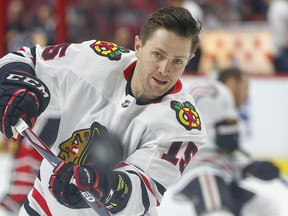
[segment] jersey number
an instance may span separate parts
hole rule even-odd
[[[195,155],[198,150],[197,146],[192,142],[190,142],[188,143],[184,152],[184,156],[183,157],[179,159],[177,156],[181,147],[183,143],[184,142],[173,142],[170,147],[167,153],[163,153],[161,159],[167,160],[169,162],[176,166],[178,163],[179,161],[179,169],[181,173],[182,174],[184,170],[193,156]]]
[[[71,44],[67,43],[63,43],[65,44],[54,45],[48,46],[44,49],[42,53],[42,57],[45,61],[54,59],[57,56],[61,57],[65,56],[66,51],[68,47]]]

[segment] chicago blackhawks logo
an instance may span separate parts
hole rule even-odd
[[[187,101],[182,104],[180,102],[176,101],[171,101],[170,105],[172,109],[176,111],[176,117],[179,123],[184,126],[187,130],[191,130],[194,128],[200,130],[201,130],[201,121],[198,113],[195,108],[191,103]]]
[[[130,52],[129,49],[125,48],[126,47],[116,45],[115,43],[102,41],[97,41],[90,45],[90,46],[97,54],[102,56],[107,57],[111,60],[120,60],[121,58],[122,53],[128,53]]]
[[[85,129],[77,131],[75,131],[69,139],[64,142],[59,146],[60,150],[58,157],[63,160],[67,162],[70,161],[77,164],[81,164],[86,163],[88,157],[93,147],[97,141],[101,138],[99,137],[105,135],[108,133],[107,129],[103,126],[96,122],[94,123],[93,123],[90,129]]]

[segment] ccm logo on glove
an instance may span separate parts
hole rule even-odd
[[[42,92],[44,98],[45,96],[45,98],[49,97],[49,93],[48,93],[43,85],[36,80],[30,77],[17,74],[15,74],[11,73],[10,75],[9,73],[6,79],[9,80],[17,81],[21,81],[30,85],[34,86],[41,92]]]

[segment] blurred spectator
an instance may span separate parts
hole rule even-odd
[[[80,42],[84,40],[94,39],[97,33],[100,32],[99,28],[94,20],[93,16],[93,12],[98,13],[98,11],[93,11],[95,10],[94,5],[90,5],[93,3],[92,2],[88,0],[89,1],[79,2],[79,1],[73,4],[70,4],[67,10],[67,18],[68,32],[69,42]]]
[[[288,74],[288,1],[286,0],[266,0],[269,4],[269,9],[267,15],[268,22],[270,25],[272,36],[273,53],[274,57],[274,63],[275,71],[278,72],[287,72]]]
[[[7,20],[6,41],[7,51],[9,52],[17,50],[24,46],[31,46],[34,44],[39,44],[43,46],[54,43],[54,34],[55,26],[52,7],[48,3],[42,2],[41,6],[38,1],[38,7],[33,7],[26,1],[17,0],[13,0],[8,3],[7,10]]]
[[[114,37],[113,42],[117,44],[118,45],[123,46],[127,48],[132,50],[134,49],[133,44],[134,46],[134,36],[130,28],[126,26],[120,26],[116,28],[114,32]]]
[[[19,33],[23,33],[27,26],[25,26],[27,18],[26,20],[24,14],[24,13],[26,9],[24,4],[22,1],[18,0],[15,0],[11,1],[7,8],[7,27],[6,40],[8,53],[9,52],[19,49],[20,44],[24,44],[31,45],[31,41],[26,33],[22,34]]]
[[[193,17],[198,20],[202,22],[203,20],[203,11],[201,7],[200,7],[196,1],[192,0],[168,0],[168,4],[174,6],[178,6],[183,7],[189,10]]]
[[[27,20],[24,13],[25,13],[26,9],[24,4],[23,1],[19,0],[13,0],[8,4],[7,11],[7,25],[9,29],[13,29],[15,30],[22,31],[28,27],[26,26],[25,25],[25,24]]]
[[[55,19],[54,9],[52,4],[42,4],[37,8],[34,16],[35,16],[33,25],[33,29],[36,29],[38,33],[41,32],[46,35],[46,43],[47,45],[51,45],[55,43],[54,33],[56,28]]]
[[[268,8],[267,4],[265,0],[241,0],[240,10],[241,10],[242,21],[265,21],[266,19],[267,8]]]
[[[119,36],[115,35],[119,30],[124,31],[120,26],[125,26],[129,29],[126,29],[125,34],[131,32],[132,37],[140,32],[140,28],[146,16],[157,8],[164,6],[165,0],[125,0],[121,1],[115,0],[74,0],[69,4],[68,17],[68,22],[70,41],[75,42],[91,39],[104,39],[113,42],[114,38]],[[134,44],[134,37],[132,40],[132,44]]]
[[[231,0],[198,0],[199,5],[202,7],[204,13],[204,17],[203,24],[204,22],[204,27],[212,27],[212,28],[220,26],[225,26],[225,25],[233,23],[238,22],[242,19],[241,16],[241,12],[239,9],[239,1]]]

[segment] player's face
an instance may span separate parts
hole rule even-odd
[[[135,39],[135,48],[137,59],[138,57],[137,63],[132,80],[132,91],[135,97],[140,100],[147,100],[156,98],[166,93],[177,81],[184,71],[185,67],[191,58],[192,56],[190,52],[191,42],[191,38],[185,38],[175,35],[175,34],[164,29],[158,29],[147,41],[144,46],[141,40],[137,35]]]

